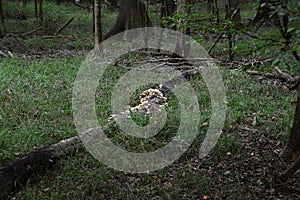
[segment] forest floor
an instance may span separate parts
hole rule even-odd
[[[279,81],[260,76],[251,76],[246,73],[246,69],[268,72],[274,70],[271,66],[274,57],[266,61],[256,62],[261,56],[244,59],[241,55],[233,62],[224,62],[224,57],[218,53],[225,45],[221,43],[214,52],[214,58],[220,61],[218,65],[226,90],[228,111],[223,132],[214,149],[203,160],[198,157],[203,136],[207,130],[207,121],[210,117],[210,98],[205,84],[200,76],[196,76],[191,82],[198,94],[200,108],[204,110],[198,136],[187,151],[173,164],[154,172],[139,174],[124,173],[108,167],[98,161],[85,150],[81,150],[69,156],[65,156],[58,160],[52,168],[42,170],[34,175],[19,192],[11,194],[10,199],[178,199],[300,199],[300,175],[299,171],[285,183],[275,182],[276,177],[291,163],[280,161],[279,156],[291,128],[296,102],[296,91],[290,91]],[[92,25],[86,22],[92,22],[91,13],[79,8],[62,4],[57,8],[55,3],[48,2],[45,7],[49,16],[58,15],[61,8],[67,14],[62,18],[66,21],[74,15],[74,9],[78,12],[76,18],[63,33],[72,39],[43,39],[42,36],[51,35],[63,22],[46,17],[43,28],[32,35],[20,36],[21,33],[32,31],[34,22],[10,20],[6,30],[11,33],[0,38],[0,50],[8,56],[1,56],[0,66],[0,165],[6,164],[23,156],[36,149],[44,147],[77,134],[72,115],[72,90],[77,73],[86,55],[93,45]],[[97,106],[96,108],[100,124],[105,124],[111,113],[110,107],[111,89],[118,78],[128,70],[123,68],[122,63],[139,62],[143,59],[156,59],[151,55],[132,54],[125,57],[121,63],[117,63],[109,68],[107,76],[101,81],[101,95],[96,97]],[[104,11],[104,33],[112,26],[111,22],[116,16],[116,12]],[[133,147],[140,143],[128,142],[121,138],[119,142]],[[174,129],[172,122],[166,132],[168,137]],[[293,74],[295,70],[282,67],[286,72]],[[13,3],[10,3],[11,15],[13,15]]]

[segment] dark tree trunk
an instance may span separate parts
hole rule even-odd
[[[214,14],[214,11],[215,7],[214,9],[215,3],[214,5],[214,0],[207,0],[207,13],[210,14]]]
[[[220,17],[218,4],[218,0],[214,0],[215,14],[218,25],[220,22]]]
[[[25,9],[26,7],[26,2],[27,4],[26,0],[22,0],[22,5]]]
[[[300,154],[300,98],[299,94],[300,90],[300,83],[298,83],[298,96],[295,114],[293,125],[291,130],[291,134],[283,151],[280,156],[282,159],[287,160],[291,159],[295,154],[296,156]]]
[[[117,20],[114,26],[103,38],[104,40],[114,35],[122,32],[128,30],[136,28],[144,27],[148,27],[152,26],[152,24],[150,20],[146,11],[146,9],[143,3],[138,0],[122,0],[120,4],[119,13]]]
[[[169,16],[172,16],[176,10],[176,5],[174,0],[162,0],[161,3],[162,3],[161,8],[161,18]]]
[[[34,0],[35,16],[35,18],[38,18],[38,9],[37,0]]]
[[[94,0],[94,13],[95,17],[94,15],[95,31],[95,48],[98,48],[100,44],[102,41],[102,31],[101,14],[101,0]]]
[[[233,21],[236,25],[241,21],[240,6],[240,0],[227,0],[226,5],[226,17],[224,18],[233,20]],[[235,16],[231,19],[231,17],[233,13],[236,9],[236,13]]]
[[[43,21],[43,0],[39,0],[39,17],[40,21]]]
[[[0,20],[2,24],[5,23],[5,19],[3,10],[2,1],[3,0],[0,0]]]

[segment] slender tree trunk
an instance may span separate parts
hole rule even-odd
[[[161,3],[162,3],[161,6],[161,18],[169,16],[172,16],[176,10],[176,5],[174,0],[162,0]]]
[[[101,0],[94,0],[94,15],[95,31],[95,48],[98,48],[100,44],[102,41],[102,31],[101,14]]]
[[[148,27],[152,26],[152,24],[150,20],[146,11],[145,5],[140,1],[138,0],[122,0],[120,3],[119,14],[117,18],[117,20],[114,26],[102,39],[106,39],[114,35],[122,32],[126,30],[143,27]]]
[[[236,13],[232,20],[233,20],[233,21],[237,26],[240,21],[241,21],[240,6],[241,5],[240,0],[227,0],[226,5],[226,17],[224,18],[229,19],[230,19],[234,11],[236,10]]]
[[[0,20],[3,25],[5,22],[4,12],[3,11],[2,0],[0,0]]]
[[[26,8],[26,2],[27,4],[26,0],[22,0],[22,4],[23,8]]]
[[[39,17],[40,21],[43,21],[43,0],[39,0]]]
[[[38,18],[38,9],[37,0],[34,0],[35,16],[35,18]]]
[[[175,51],[176,53],[177,54],[182,57],[188,57],[190,52],[190,44],[186,43],[188,42],[183,38],[178,37],[177,40]],[[187,16],[189,14],[190,10],[185,7],[184,6],[184,5],[188,5],[190,4],[190,0],[177,0],[177,12],[183,16]],[[187,24],[184,24],[184,19],[179,19],[177,23],[179,28],[177,28],[177,31],[181,32],[188,35],[190,34],[190,29]],[[176,55],[172,55],[175,56],[176,58]]]
[[[218,0],[214,0],[215,8],[215,13],[216,19],[218,24],[220,24],[220,17],[218,4]]]

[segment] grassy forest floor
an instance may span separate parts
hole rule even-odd
[[[126,174],[110,168],[102,164],[85,151],[79,151],[69,156],[62,157],[53,167],[36,174],[20,192],[11,195],[10,199],[185,199],[299,199],[300,173],[296,173],[288,182],[282,185],[274,182],[274,178],[285,169],[288,163],[281,162],[278,155],[282,149],[292,125],[296,101],[296,91],[290,91],[278,81],[259,76],[249,76],[245,71],[249,69],[264,72],[273,72],[272,62],[276,59],[276,51],[270,48],[267,53],[249,53],[249,48],[262,46],[265,44],[243,35],[238,35],[235,50],[235,61],[226,62],[226,41],[220,42],[212,52],[212,56],[220,61],[219,65],[226,89],[228,108],[224,130],[216,146],[208,156],[200,160],[198,156],[200,146],[207,127],[205,123],[210,117],[210,98],[205,84],[200,76],[196,76],[191,82],[194,89],[198,91],[199,105],[203,110],[199,130],[199,136],[184,155],[172,165],[154,172],[143,174]],[[34,18],[34,3],[28,2],[25,13],[23,8],[16,9],[15,2],[3,1],[6,19],[5,29],[1,28],[0,48],[1,52],[11,52],[14,57],[0,57],[0,165],[6,164],[27,154],[35,149],[44,147],[77,134],[72,116],[72,89],[78,70],[86,55],[93,47],[92,14],[90,9],[82,9],[70,3],[58,4],[46,1],[44,5],[44,21],[40,22]],[[111,89],[121,75],[129,70],[122,67],[122,63],[117,63],[109,67],[106,78],[101,80],[102,93],[96,97],[99,122],[104,124],[111,115],[110,105]],[[106,33],[112,27],[117,15],[117,11],[111,11],[103,7],[103,32]],[[68,38],[48,39],[44,37],[52,34],[73,16],[73,22],[60,33]],[[141,55],[133,53],[122,58],[133,64],[144,59],[151,59],[152,55]],[[279,68],[292,75],[299,75],[297,69],[284,65]],[[154,24],[159,24],[154,5],[150,7],[150,17]],[[251,9],[243,12],[243,19],[254,17],[256,11]],[[214,40],[199,40],[204,47],[209,48]],[[174,124],[169,124],[166,134],[174,131],[175,120]],[[122,144],[135,146],[136,143],[121,140]],[[263,27],[261,31],[265,32],[276,27]],[[33,30],[38,30],[33,33],[25,35]],[[249,7],[245,4],[243,10]]]

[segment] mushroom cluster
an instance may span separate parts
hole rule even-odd
[[[149,113],[150,109],[153,108],[157,107],[162,108],[166,106],[167,104],[167,99],[160,90],[156,89],[151,89],[151,88],[144,91],[140,94],[140,104],[134,107],[131,107],[130,110],[132,111],[145,112]]]

